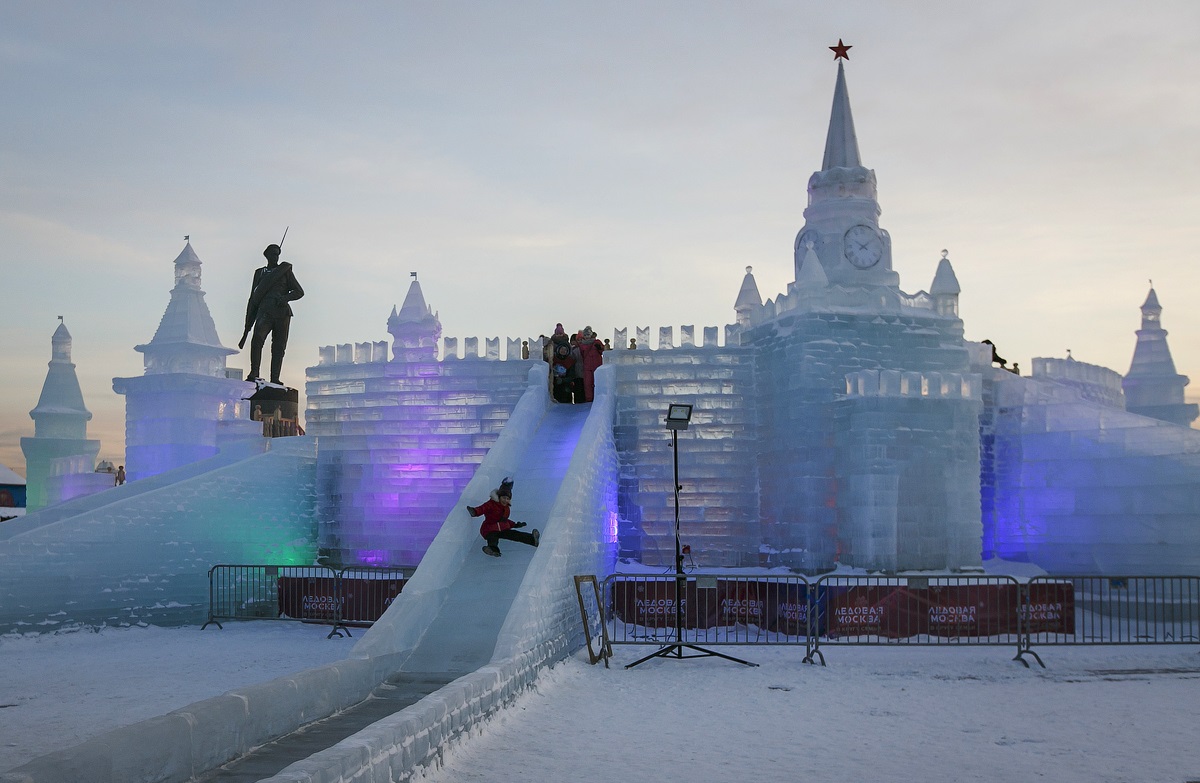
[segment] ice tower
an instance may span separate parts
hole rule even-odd
[[[112,379],[114,391],[126,396],[126,463],[128,480],[134,481],[215,455],[223,441],[262,435],[260,426],[250,421],[245,400],[254,390],[253,384],[226,377],[226,358],[238,351],[222,346],[201,288],[201,263],[189,241],[174,262],[175,283],[168,306],[150,343],[134,347],[144,355],[144,376]]]
[[[958,307],[959,286],[944,252],[929,293],[905,294],[892,267],[892,241],[881,225],[875,173],[862,165],[843,64],[839,63],[822,167],[809,178],[807,208],[794,247],[795,280],[786,294],[763,306],[743,338],[756,352],[760,500],[764,539],[774,561],[811,572],[830,568],[838,561],[866,568],[888,570],[973,567],[980,563],[978,415],[981,407],[979,375],[971,374]]]
[[[72,359],[72,338],[63,321],[52,335],[52,358],[37,406],[29,413],[35,424],[35,436],[22,438],[20,442],[26,461],[27,510],[32,512],[54,501],[47,492],[54,461],[69,460],[77,461],[76,472],[92,472],[100,445],[99,440],[88,440],[86,436],[87,423],[93,415],[86,409]]]
[[[1141,329],[1137,331],[1137,340],[1130,369],[1122,381],[1127,411],[1188,427],[1200,414],[1197,404],[1184,403],[1184,389],[1189,383],[1188,377],[1177,373],[1167,342],[1167,332],[1161,325],[1162,308],[1159,303],[1155,290],[1152,286],[1141,309],[1142,317]]]

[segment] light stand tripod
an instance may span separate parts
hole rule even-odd
[[[680,516],[679,493],[681,488],[679,478],[678,431],[687,429],[691,416],[692,404],[670,404],[666,418],[666,427],[671,431],[672,437],[674,493],[675,571],[675,641],[644,657],[627,665],[626,669],[631,668],[654,658],[679,658],[718,657],[748,666],[757,666],[757,664],[695,645],[683,643],[684,609],[687,581],[683,566],[684,557],[680,540]],[[691,650],[692,654],[685,654],[685,650]]]

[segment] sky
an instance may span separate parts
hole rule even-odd
[[[386,318],[403,300],[414,270],[448,337],[537,337],[559,321],[611,337],[613,328],[727,325],[747,265],[765,299],[777,296],[793,278],[792,242],[803,223],[807,178],[821,163],[836,70],[831,44],[851,44],[846,71],[863,164],[873,169],[903,291],[928,289],[942,249],[948,250],[963,291],[959,303],[968,340],[990,339],[1027,373],[1033,356],[1067,356],[1127,372],[1150,278],[1157,289],[1178,371],[1200,379],[1200,265],[1194,263],[1200,229],[1200,7],[1190,0],[1143,3],[1134,15],[1126,2],[883,3],[705,2],[436,2],[76,3],[13,0],[0,4],[0,90],[6,118],[0,129],[0,256],[5,306],[0,328],[6,370],[0,390],[0,462],[23,472],[19,438],[34,434],[28,413],[37,403],[58,315],[64,315],[99,457],[122,461],[125,400],[112,391],[112,378],[142,373],[138,344],[149,342],[165,309],[185,234],[203,263],[203,287],[223,343],[236,345],[254,267],[288,227],[284,254],[307,293],[295,309],[283,381],[299,387],[323,344],[387,340]]]
[[[1200,683],[1195,645],[1036,647],[1047,668],[1021,666],[1007,647],[953,646],[842,647],[822,644],[827,667],[805,665],[803,647],[723,647],[760,665],[752,669],[717,659],[655,660],[626,671],[623,666],[654,648],[618,646],[612,668],[589,666],[579,653],[548,670],[505,710],[449,745],[444,766],[421,777],[428,783],[556,783],[563,780],[737,781],[856,780],[943,783],[1044,779],[1068,783],[1195,780],[1200,773],[1195,727],[1200,717]],[[95,632],[0,637],[0,772],[109,731],[240,687],[339,660],[355,640],[326,638],[321,626],[263,622],[230,622],[223,628],[109,628]]]

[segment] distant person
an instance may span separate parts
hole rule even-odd
[[[581,338],[578,342],[578,347],[581,358],[581,373],[583,402],[592,402],[594,397],[594,373],[603,363],[602,355],[605,348],[604,344],[595,338],[595,334],[589,325],[583,329]]]
[[[552,336],[547,344],[546,349],[548,356],[552,397],[558,403],[572,403],[572,386],[574,378],[574,369],[576,361],[572,354],[570,342],[560,322],[556,327]]]
[[[579,346],[579,342],[582,332],[570,336],[570,354],[572,361],[572,366],[569,373],[571,402],[575,404],[580,404],[584,402],[583,365],[583,358]]]
[[[270,383],[283,386],[280,377],[293,312],[289,303],[304,297],[304,291],[296,279],[291,264],[286,262],[280,263],[281,247],[272,243],[262,252],[268,263],[255,271],[245,317],[245,331],[237,346],[244,348],[247,337],[253,328],[251,343],[251,366],[246,381],[259,381],[262,350],[268,334],[272,337]]]
[[[530,352],[529,343],[527,339],[522,342],[522,350],[521,348],[522,359],[527,360],[530,356]]]
[[[124,466],[120,465],[117,469],[115,477],[115,485],[118,486],[123,485],[126,481],[126,472]]]
[[[498,545],[500,539],[510,540],[536,547],[539,547],[540,533],[536,528],[530,533],[521,532],[515,529],[525,527],[526,523],[512,521],[509,517],[511,507],[513,482],[506,476],[498,488],[491,493],[488,501],[476,507],[467,506],[467,510],[472,517],[485,517],[480,527],[480,535],[486,539],[487,543],[481,550],[490,557],[501,557],[501,552]]]
[[[610,340],[606,338],[603,342],[605,351],[611,351],[612,349],[610,342]]]
[[[1000,368],[1007,369],[1007,360],[999,355],[994,344],[988,339],[984,339],[982,343],[990,346],[992,355],[991,356],[991,362],[999,365]]]
[[[637,350],[637,343],[635,338],[631,338],[629,342],[628,350]]]

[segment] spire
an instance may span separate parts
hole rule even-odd
[[[436,359],[437,345],[441,335],[441,325],[437,316],[426,303],[414,271],[411,283],[403,303],[397,312],[395,306],[388,320],[388,331],[394,337],[393,348],[394,361],[432,361]]]
[[[35,424],[35,437],[86,438],[86,423],[93,415],[86,409],[74,365],[71,361],[72,338],[64,323],[60,323],[52,337],[52,358],[48,365],[48,372],[36,407],[29,413]]]
[[[861,167],[861,162],[845,78],[843,63],[839,59],[837,77],[822,167],[823,171],[838,167],[844,168]]]
[[[958,296],[962,292],[948,256],[948,250],[942,250],[941,257],[930,288],[930,293],[934,300],[935,308],[939,315],[958,318]]]
[[[414,275],[409,289],[398,313],[392,316],[403,322],[415,322],[420,321],[431,315],[430,309],[426,304],[420,284]]]
[[[748,307],[761,307],[762,303],[761,296],[752,273],[752,266],[745,267],[745,276],[741,285],[734,307],[735,311]]]
[[[762,307],[762,300],[755,280],[752,273],[752,267],[748,266],[734,305],[737,323],[742,326],[749,326],[755,311]]]
[[[175,286],[172,290],[170,300],[154,336],[148,344],[135,346],[135,350],[143,353],[147,374],[174,372],[191,372],[225,378],[225,357],[238,352],[222,345],[201,288],[201,262],[188,241],[175,260]]]
[[[1158,326],[1161,321],[1162,308],[1157,298],[1155,290],[1152,285],[1145,301],[1141,307],[1142,317],[1142,329],[1152,329]]]
[[[1152,286],[1142,307],[1142,328],[1136,332],[1137,339],[1129,372],[1124,377],[1122,383],[1125,395],[1126,409],[1131,412],[1188,427],[1198,416],[1197,404],[1185,403],[1184,390],[1189,381],[1188,377],[1177,373],[1167,342],[1167,331],[1161,327],[1161,308],[1155,291]]]
[[[935,296],[942,295],[957,295],[961,293],[961,289],[949,259],[947,250],[943,250],[929,293]]]

